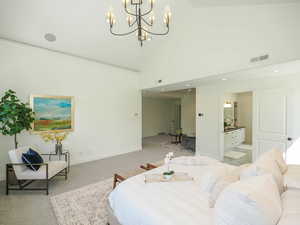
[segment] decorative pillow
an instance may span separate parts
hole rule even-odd
[[[277,186],[271,175],[264,175],[262,176],[258,176],[236,182],[228,186],[220,195],[216,203],[214,211],[215,213],[215,225],[264,225],[276,225],[280,218],[282,213],[282,206],[280,197]]]
[[[211,193],[215,185],[219,179],[226,176],[229,172],[229,168],[225,166],[215,166],[209,170],[203,175],[201,179],[201,183],[200,187],[201,191]]]
[[[271,149],[273,150],[267,152],[263,154],[262,154],[258,160],[264,160],[266,158],[271,158],[277,163],[280,170],[282,174],[286,173],[288,167],[283,157],[283,152],[279,150],[275,149]]]
[[[284,179],[279,168],[277,163],[271,158],[265,157],[258,159],[254,164],[246,168],[241,172],[240,179],[243,179],[255,176],[258,176],[266,174],[271,174],[274,178],[278,186],[278,189],[281,195],[284,191]]]
[[[277,162],[278,165],[283,175],[284,174],[287,172],[288,168],[288,167],[283,157],[283,152],[279,150],[275,149],[274,149],[270,152],[272,152],[276,162]]]
[[[233,183],[238,181],[239,179],[239,175],[233,174],[220,178],[214,186],[209,197],[209,204],[210,208],[213,208],[215,205],[215,203],[222,191],[229,185]]]
[[[38,164],[43,163],[43,159],[40,155],[40,154],[35,151],[31,149],[30,148],[27,152],[22,154],[22,161],[27,164],[30,164],[26,166],[34,171],[37,171],[40,167],[40,165],[31,165],[34,164]]]
[[[232,170],[233,171],[229,174],[236,176],[240,177],[240,176],[242,172],[243,171],[247,168],[251,166],[253,164],[244,164],[242,165],[241,165]]]

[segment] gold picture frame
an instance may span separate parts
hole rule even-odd
[[[75,112],[74,97],[70,96],[63,96],[41,95],[30,95],[30,106],[34,113],[35,120],[32,124],[32,133],[49,132],[70,132],[74,131],[74,116]]]

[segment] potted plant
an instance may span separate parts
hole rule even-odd
[[[11,90],[7,90],[0,101],[0,132],[4,135],[14,136],[14,140],[15,148],[18,148],[17,134],[21,133],[23,130],[27,130],[27,131],[31,129],[31,124],[34,120],[34,114],[32,110],[29,106],[28,103],[24,103],[20,101],[15,92]]]
[[[167,172],[166,170],[163,174],[164,179],[169,180],[173,177],[174,173],[174,171],[171,171],[169,167],[169,164],[172,159],[173,159],[174,155],[174,153],[173,152],[169,152],[166,156],[164,161],[165,161],[166,166],[167,164]]]

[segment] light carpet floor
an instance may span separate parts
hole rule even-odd
[[[58,225],[106,225],[108,221],[107,220],[107,212],[106,207],[108,194],[111,192],[112,188],[113,177],[97,183],[85,186],[81,188],[77,189],[64,193],[54,196],[50,199],[57,221]]]

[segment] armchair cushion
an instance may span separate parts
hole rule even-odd
[[[22,153],[22,161],[27,164],[30,164],[26,166],[28,167],[28,168],[34,171],[37,171],[40,167],[40,165],[31,165],[34,164],[39,164],[43,163],[43,158],[35,151],[30,148],[29,149],[26,153]]]
[[[25,170],[20,173],[18,177],[18,179],[23,180],[42,180],[46,179],[46,165],[42,165],[38,171],[34,171],[30,169]],[[48,163],[47,161],[48,167],[48,176],[49,180],[51,178],[60,172],[67,167],[67,163],[64,161],[49,161]]]

